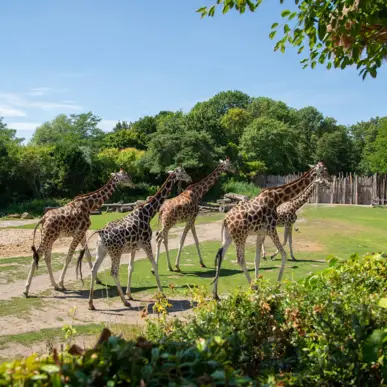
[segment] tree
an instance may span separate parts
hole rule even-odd
[[[293,115],[295,114],[295,109],[290,109],[284,102],[280,101],[276,101],[270,98],[264,97],[259,97],[257,98],[253,98],[251,103],[248,107],[248,112],[255,118],[261,117],[265,116],[271,118],[287,123],[292,123],[293,119]]]
[[[17,157],[16,157],[18,149],[22,140],[16,137],[16,130],[10,129],[0,116],[0,207],[3,207],[9,200],[17,198],[20,188],[20,183],[17,177],[18,168],[17,165]]]
[[[218,93],[207,101],[197,103],[187,115],[187,124],[190,131],[206,131],[211,136],[213,140],[221,145],[226,145],[231,139],[227,137],[224,128],[221,123],[221,119],[230,109],[237,108],[246,109],[251,100],[251,98],[246,94],[239,91],[227,91]]]
[[[351,147],[350,139],[345,128],[341,127],[340,129],[330,133],[326,133],[318,140],[315,159],[324,161],[324,163],[331,174],[335,174],[341,172],[349,172],[352,166]]]
[[[131,123],[129,123],[126,121],[118,121],[112,130],[114,132],[123,130],[127,129],[126,130],[130,129],[131,125]]]
[[[129,148],[146,149],[142,139],[140,137],[139,133],[135,131],[131,128],[127,129],[116,130],[106,134],[103,142],[102,147],[107,148],[115,148],[122,149]]]
[[[295,131],[290,128],[286,123],[271,118],[261,117],[254,120],[245,130],[240,143],[240,148],[245,157],[246,161],[259,161],[263,162],[269,174],[286,174],[296,171],[298,167],[297,138]]]
[[[101,142],[105,134],[98,126],[101,119],[90,112],[87,113],[67,115],[62,114],[57,116],[51,121],[46,122],[36,129],[31,140],[31,144],[36,145],[47,145],[61,143],[84,143],[88,142],[89,144],[93,143],[97,145]]]
[[[268,37],[274,39],[279,29],[283,30],[283,36],[276,42],[275,49],[284,53],[287,45],[298,47],[298,54],[302,53],[307,46],[309,50],[307,56],[300,61],[306,67],[314,68],[317,63],[325,64],[328,69],[332,67],[344,69],[348,66],[355,64],[364,78],[369,74],[373,77],[377,76],[377,71],[381,66],[384,59],[387,55],[387,4],[385,0],[336,0],[332,1],[324,0],[319,1],[311,0],[294,0],[297,11],[284,10],[280,13],[284,21],[283,25],[277,22],[272,24],[272,31]],[[197,10],[202,16],[214,16],[216,7],[221,6],[224,14],[233,9],[242,14],[247,9],[254,13],[263,0],[217,0],[215,5],[208,7],[202,7]],[[284,0],[279,0],[282,4]]]
[[[35,198],[40,198],[45,196],[47,188],[47,181],[51,180],[52,172],[52,164],[54,160],[53,156],[55,153],[53,152],[54,148],[53,146],[39,146],[29,145],[27,146],[19,147],[16,155],[18,168],[18,175],[25,184],[24,188],[32,193]]]
[[[374,141],[368,142],[364,148],[363,155],[363,167],[367,172],[367,170],[372,173],[376,173],[387,174],[387,155],[386,151],[387,141],[387,117],[383,117],[385,118],[378,119],[377,123],[372,123],[368,129],[369,131],[369,141],[375,134],[375,126],[377,129],[377,133]]]
[[[221,117],[220,122],[224,129],[227,138],[235,144],[239,144],[240,139],[246,126],[252,121],[253,117],[246,109],[236,107],[230,109]]]
[[[162,124],[157,131],[152,137],[148,145],[148,150],[142,162],[151,172],[156,174],[163,173],[167,170],[172,168],[181,163],[187,170],[191,169],[190,173],[191,177],[200,176],[213,166],[217,157],[214,147],[214,143],[209,134],[202,130],[196,131],[191,130],[187,124],[186,117],[182,112],[177,112]],[[198,171],[199,168],[203,170]]]

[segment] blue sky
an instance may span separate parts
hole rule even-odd
[[[105,130],[110,130],[117,120],[133,121],[144,115],[155,114],[161,110],[189,110],[196,102],[207,99],[222,90],[238,89],[252,96],[266,96],[283,101],[295,108],[313,105],[326,115],[334,117],[342,124],[349,124],[378,115],[386,115],[387,72],[383,67],[376,79],[362,80],[353,69],[327,71],[322,65],[312,70],[303,70],[295,50],[289,49],[285,54],[273,53],[273,42],[268,37],[272,23],[279,20],[281,8],[279,1],[265,0],[258,13],[241,15],[233,12],[223,16],[220,12],[213,19],[202,19],[193,10],[203,5],[212,4],[215,0],[165,0],[161,1],[105,0],[69,0],[63,1],[41,0],[2,0],[0,16],[0,114],[11,127],[18,129],[18,134],[28,139],[39,124],[61,113],[69,114],[91,111],[102,118],[101,127]]]

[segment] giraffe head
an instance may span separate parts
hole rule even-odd
[[[113,176],[114,176],[118,184],[133,188],[134,186],[130,176],[121,168],[119,171],[120,172],[112,173],[110,174]]]
[[[326,189],[330,189],[331,185],[331,181],[324,177],[320,176],[318,177],[317,177],[315,181],[317,184],[322,186],[326,188]]]
[[[228,171],[232,173],[235,173],[236,171],[235,167],[232,163],[228,155],[226,159],[227,160],[219,160],[220,166],[221,167],[223,171]]]
[[[175,173],[175,181],[182,181],[188,183],[190,183],[192,180],[190,176],[187,173],[184,168],[181,165],[176,168],[176,169],[172,171],[168,171],[169,174]]]
[[[322,161],[320,161],[315,165],[311,165],[309,166],[315,170],[316,178],[321,178],[326,180],[329,182],[333,181],[332,180],[330,175],[327,169]]]

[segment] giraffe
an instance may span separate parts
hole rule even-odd
[[[131,253],[128,269],[128,284],[126,294],[131,301],[131,280],[135,255],[137,249],[142,248],[145,252],[152,265],[159,291],[162,292],[156,263],[154,259],[151,242],[152,234],[152,230],[150,226],[150,222],[160,208],[164,201],[168,196],[174,184],[178,181],[190,182],[191,178],[185,171],[183,167],[179,166],[173,171],[169,171],[169,176],[156,194],[148,199],[147,202],[135,208],[133,212],[120,220],[109,223],[103,228],[97,231],[98,234],[96,259],[92,268],[92,275],[90,287],[89,302],[89,309],[94,311],[93,296],[94,283],[99,267],[108,253],[111,258],[111,274],[116,284],[118,292],[122,301],[125,306],[130,307],[130,303],[125,298],[118,276],[121,257],[123,253],[127,252]],[[85,247],[78,258],[77,271],[81,272],[81,265]]]
[[[131,179],[122,168],[118,173],[111,173],[111,177],[105,185],[96,191],[86,194],[77,196],[68,204],[60,208],[48,210],[39,221],[34,229],[33,238],[33,244],[31,248],[33,252],[33,258],[23,294],[28,297],[29,291],[34,273],[38,266],[40,257],[43,253],[52,285],[55,290],[65,291],[64,284],[64,278],[69,264],[72,258],[74,252],[79,243],[84,247],[86,243],[86,233],[91,223],[90,218],[91,211],[97,210],[114,192],[118,184],[134,187]],[[51,263],[51,255],[53,243],[61,236],[73,236],[58,284],[56,282],[54,278]],[[41,223],[41,243],[37,250],[35,246],[35,237],[37,229]],[[87,258],[90,268],[92,267],[90,251],[87,248]]]
[[[245,259],[245,245],[248,235],[256,234],[255,278],[258,278],[259,272],[261,249],[262,244],[266,234],[270,236],[282,257],[282,262],[278,277],[278,281],[282,281],[285,263],[287,258],[286,253],[280,241],[276,229],[278,215],[276,210],[279,205],[290,200],[301,193],[316,177],[322,176],[330,181],[330,177],[324,164],[320,161],[314,166],[309,169],[304,175],[292,182],[281,186],[265,189],[256,197],[249,201],[240,203],[228,212],[222,224],[222,247],[218,250],[215,261],[216,263],[216,274],[213,282],[213,295],[214,299],[219,299],[217,291],[219,277],[220,273],[221,263],[232,241],[236,244],[237,261],[245,275],[248,282],[251,283],[251,279],[246,266]]]
[[[165,202],[160,209],[159,216],[159,225],[161,223],[161,230],[156,233],[157,248],[156,253],[156,265],[158,263],[160,252],[161,243],[164,242],[166,252],[169,271],[173,271],[170,261],[168,247],[168,234],[170,229],[178,222],[187,222],[182,234],[176,259],[175,268],[179,271],[180,256],[187,233],[191,229],[199,257],[201,267],[206,267],[203,261],[200,250],[194,222],[199,212],[199,200],[208,192],[218,179],[222,172],[227,171],[235,172],[229,158],[224,161],[220,160],[216,169],[209,175],[197,183],[190,185],[179,195]]]
[[[289,247],[291,259],[296,262],[296,258],[294,257],[292,245],[292,229],[297,219],[297,215],[296,212],[305,204],[312,194],[316,186],[320,185],[329,188],[331,183],[326,179],[322,178],[316,178],[302,193],[295,198],[278,206],[277,211],[278,216],[277,221],[277,227],[284,227],[284,239],[283,246],[285,246],[289,238]],[[266,260],[265,253],[264,243],[262,243],[262,256],[264,260]],[[273,260],[279,251],[277,251],[269,257]]]

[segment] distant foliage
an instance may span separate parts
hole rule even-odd
[[[124,200],[142,193],[152,194],[152,190],[164,181],[166,172],[179,164],[183,165],[194,181],[198,181],[208,174],[218,165],[219,159],[230,157],[237,169],[236,174],[221,179],[206,195],[206,199],[217,199],[224,191],[221,184],[232,176],[242,188],[244,182],[249,184],[257,173],[283,174],[306,171],[312,163],[323,160],[332,174],[340,172],[355,172],[359,174],[387,173],[385,156],[386,118],[377,117],[348,127],[338,124],[334,118],[325,116],[314,107],[308,106],[298,110],[290,107],[283,102],[264,97],[252,97],[238,90],[230,90],[218,93],[207,101],[199,102],[187,113],[162,111],[154,116],[145,116],[134,122],[118,121],[111,131],[106,133],[99,129],[100,118],[90,112],[74,115],[60,115],[38,127],[29,143],[24,144],[0,117],[0,211],[7,212],[7,207],[35,199],[68,198],[97,189],[105,183],[112,173],[122,167],[130,173],[134,181],[141,189],[118,189],[111,200]]]

